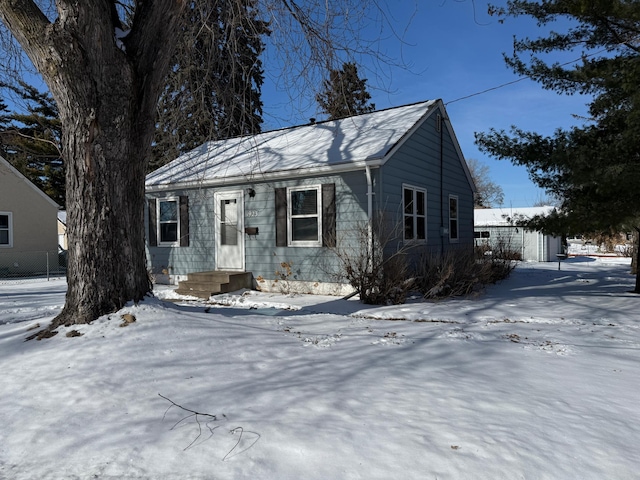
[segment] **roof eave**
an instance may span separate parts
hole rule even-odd
[[[381,158],[371,158],[364,161],[352,162],[301,169],[285,170],[263,173],[246,176],[240,176],[206,179],[198,181],[174,182],[151,185],[146,185],[145,190],[150,193],[200,188],[206,188],[237,185],[242,184],[259,183],[305,177],[305,178],[322,175],[338,174],[378,167],[383,164],[386,156]]]

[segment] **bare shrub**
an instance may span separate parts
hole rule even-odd
[[[392,245],[392,241],[398,239],[397,227],[391,227],[388,222],[381,220],[370,227],[367,222],[358,223],[355,228],[352,243],[340,242],[334,251],[340,261],[341,269],[338,276],[347,281],[359,296],[361,301],[366,304],[400,304],[405,302],[407,293],[412,287],[412,283],[407,253],[410,247],[403,246],[391,253],[388,247]]]
[[[483,249],[479,253],[469,250],[460,250],[456,251],[450,251],[444,254],[434,253],[427,253],[422,257],[417,269],[415,280],[415,287],[426,298],[440,298],[467,295],[481,288],[485,285],[494,283],[507,277],[515,267],[516,263],[512,260],[491,255],[485,255]]]
[[[497,243],[497,248],[482,246],[475,250],[462,248],[442,253],[430,250],[424,246],[401,241],[403,226],[383,220],[370,226],[367,222],[358,223],[349,239],[342,239],[333,250],[340,262],[339,279],[347,281],[359,296],[362,302],[368,304],[400,304],[405,302],[409,292],[419,292],[426,298],[440,298],[470,294],[485,285],[494,283],[509,276],[520,257],[519,252],[512,250],[507,239]]]

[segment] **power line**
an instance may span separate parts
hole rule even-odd
[[[532,79],[531,75],[526,75],[515,80],[498,85],[493,87],[458,98],[447,102],[445,102],[445,106],[456,102],[464,100],[487,93],[493,91],[500,89],[505,87],[522,81],[528,79]],[[607,51],[606,49],[603,49],[588,55],[584,55],[577,59],[572,60],[558,65],[557,66],[561,67],[578,62],[578,61],[595,56]]]

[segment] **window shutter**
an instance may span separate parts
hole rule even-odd
[[[149,246],[157,246],[157,214],[156,199],[148,199],[148,240]]]
[[[189,246],[189,213],[188,196],[179,196],[180,220],[180,231],[179,233],[180,243],[180,247]]]
[[[328,247],[336,247],[336,211],[335,188],[335,183],[330,184],[322,184],[322,224],[323,246]]]
[[[276,246],[287,246],[287,193],[286,188],[275,188],[275,213],[276,219],[275,223],[276,233]]]

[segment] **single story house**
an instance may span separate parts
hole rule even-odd
[[[58,269],[57,213],[59,206],[7,161],[0,156],[0,277],[19,275],[45,274],[52,269]]]
[[[562,238],[548,235],[538,231],[534,231],[523,228],[519,223],[538,215],[546,215],[552,212],[555,207],[549,206],[539,207],[507,208],[500,208],[474,209],[474,228],[475,246],[488,249],[492,251],[499,249],[512,252],[517,260],[544,262],[558,260],[557,255],[563,253]]]
[[[282,288],[283,282],[293,291],[339,294],[344,292],[344,282],[340,280],[339,252],[348,246],[367,250],[373,240],[373,225],[384,220],[394,232],[385,242],[387,252],[410,249],[439,253],[462,249],[473,250],[473,196],[475,187],[442,101],[432,100],[331,121],[320,122],[247,136],[205,143],[148,175],[146,181],[148,241],[148,261],[156,282],[194,281],[194,272],[247,272],[256,288],[266,291]]]

